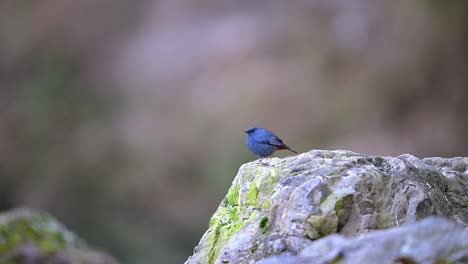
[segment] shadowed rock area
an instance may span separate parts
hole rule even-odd
[[[294,157],[265,159],[248,163],[242,166],[226,196],[210,220],[209,227],[191,256],[186,263],[256,263],[303,263],[362,263],[375,263],[376,259],[385,259],[392,263],[435,263],[439,261],[451,261],[455,263],[465,263],[468,258],[468,237],[464,228],[468,222],[468,158],[430,158],[420,159],[408,154],[397,157],[366,156],[348,151],[329,151],[315,150]],[[433,218],[418,222],[422,219],[433,215],[444,216],[448,219]],[[374,255],[369,254],[373,249]]]
[[[49,215],[42,212],[25,209],[17,209],[6,212],[0,214],[0,263],[10,263],[33,264],[43,263],[54,264],[117,264],[117,261],[109,255],[91,249],[86,243]]]

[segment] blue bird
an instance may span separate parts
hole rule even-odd
[[[263,128],[255,127],[251,127],[245,131],[243,131],[247,134],[246,139],[246,143],[250,150],[255,154],[261,157],[266,157],[271,155],[277,150],[281,150],[286,149],[298,154],[297,152],[293,150],[288,146],[283,143],[283,141],[271,132]]]

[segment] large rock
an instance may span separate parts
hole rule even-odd
[[[449,263],[468,263],[468,230],[444,218],[429,217],[417,223],[409,224],[385,230],[372,232],[350,239],[338,234],[330,235],[318,240],[307,247],[297,256],[274,256],[258,261],[257,264],[324,264],[335,263],[346,264],[365,263],[393,264],[434,263],[438,264]]]
[[[410,155],[404,155],[397,157],[383,157],[367,156],[347,151],[313,151],[296,156],[282,159],[275,158],[252,162],[242,166],[226,196],[210,220],[209,227],[187,263],[252,263],[270,256],[296,256],[307,247],[318,243],[317,239],[336,233],[351,237],[381,229],[385,229],[417,221],[428,216],[437,215],[446,216],[461,225],[466,226],[468,222],[468,158],[433,158],[419,159]]]
[[[117,261],[108,255],[91,249],[86,243],[49,215],[43,212],[25,209],[16,209],[11,211],[0,214],[0,263],[11,263],[34,264],[38,263],[59,264],[117,264]]]

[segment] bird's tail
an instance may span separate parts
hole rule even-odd
[[[289,147],[290,146],[286,146],[286,150],[287,149],[292,152],[296,154],[298,154],[298,152],[297,152]]]
[[[286,149],[296,154],[298,154],[298,152],[297,152],[289,147],[289,146],[283,144],[282,146],[278,147],[278,149]]]

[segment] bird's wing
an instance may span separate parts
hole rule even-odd
[[[272,145],[271,143],[271,139],[274,138],[270,135],[264,135],[260,136],[257,136],[255,139],[256,142],[262,144]]]
[[[269,138],[265,137],[266,138],[261,138],[254,140],[258,143],[270,145],[270,141]]]
[[[275,146],[280,148],[278,149],[287,149],[297,154],[299,153],[297,152],[289,147],[290,146],[285,145],[282,140],[276,137],[269,139],[269,144]]]
[[[272,137],[268,139],[268,143],[267,144],[275,146],[283,147],[286,146],[283,142],[282,140],[277,137]]]
[[[287,149],[297,154],[299,153],[297,152],[289,147],[290,146],[285,145],[281,139],[275,136],[271,136],[269,137],[264,137],[257,140],[258,143],[270,145],[276,147],[278,148],[276,149]]]
[[[257,139],[257,141],[258,143],[265,144],[269,145],[282,147],[286,145],[282,142],[282,140],[275,136],[267,136]]]

